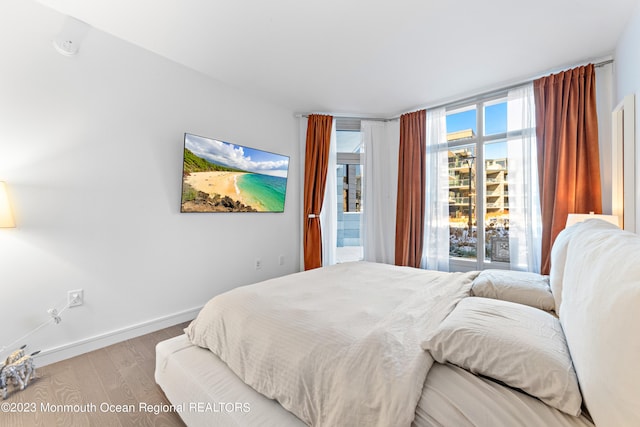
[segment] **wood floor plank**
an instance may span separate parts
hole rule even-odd
[[[81,379],[78,386],[86,404],[93,404],[97,406],[96,411],[101,411],[101,404],[106,401],[107,392],[96,371],[86,354],[73,359],[77,377]],[[101,417],[91,417],[91,426],[102,427],[120,426],[127,427],[114,417]]]
[[[110,356],[110,352],[121,347],[121,343],[106,348],[99,352],[91,353],[91,361],[99,375],[104,386],[108,397],[113,406],[108,411],[113,418],[123,421],[127,420],[133,422],[133,425],[145,425],[146,414],[138,412],[139,401],[135,397],[130,385],[123,376],[123,372],[119,370],[118,364],[114,362]],[[129,411],[130,407],[135,410]]]
[[[158,342],[182,334],[186,322],[79,356],[46,366],[37,368],[37,376],[24,390],[20,391],[10,386],[6,401],[21,411],[0,411],[0,426],[22,427],[47,426],[77,426],[118,427],[139,426],[180,427],[185,425],[177,413],[159,411],[160,405],[170,406],[168,400],[155,381],[155,347]],[[140,402],[146,404],[147,411],[141,410]]]
[[[147,407],[153,407],[161,403],[153,375],[143,368],[143,366],[153,364],[154,358],[148,358],[136,359],[136,355],[140,356],[140,352],[136,351],[137,346],[131,345],[131,342],[124,342],[119,346],[114,346],[108,350],[109,355],[119,372],[131,391],[138,404],[143,403]],[[149,412],[141,412],[145,415]]]
[[[84,402],[78,387],[79,379],[75,374],[73,360],[67,360],[59,363],[55,375],[50,376],[50,384],[53,397],[51,402],[44,402],[40,403],[40,411],[47,414],[55,416],[55,425],[89,425],[88,415],[79,409],[84,406]],[[69,405],[73,407],[73,410],[59,410],[60,405]],[[45,409],[42,405],[51,404]]]

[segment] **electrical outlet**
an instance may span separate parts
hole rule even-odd
[[[261,260],[260,258],[256,258],[255,261],[255,269],[257,270],[261,269],[262,263],[261,264]]]
[[[279,255],[278,260],[280,266],[283,266],[285,264],[285,260],[284,255]]]
[[[84,298],[83,289],[79,289],[75,290],[72,290],[68,291],[68,305],[69,307],[73,307],[83,305],[84,301]]]

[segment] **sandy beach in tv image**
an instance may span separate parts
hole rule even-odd
[[[286,183],[289,157],[190,134],[185,134],[182,199],[181,212],[283,212],[286,192]]]

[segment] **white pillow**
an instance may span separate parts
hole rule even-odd
[[[549,285],[549,277],[534,273],[517,271],[490,269],[481,272],[472,283],[472,295],[479,297],[491,298],[523,304],[547,311],[552,311],[555,307],[555,301]]]
[[[433,334],[422,343],[422,348],[429,351],[438,363],[451,363],[477,374],[492,378],[512,387],[517,388],[570,415],[580,416],[582,399],[577,379],[559,320],[547,312],[521,304],[485,298],[470,297],[462,300]]]

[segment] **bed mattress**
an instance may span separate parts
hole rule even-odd
[[[155,379],[188,426],[245,427],[255,426],[272,427],[297,427],[305,425],[301,420],[283,408],[275,401],[265,397],[244,383],[211,351],[192,345],[185,334],[157,344]],[[499,426],[536,425],[570,427],[594,427],[585,416],[572,417],[550,407],[530,396],[450,365],[442,365],[435,363],[429,374],[416,410],[415,427],[438,426]]]
[[[215,355],[211,351],[192,345],[185,334],[157,344],[156,350],[156,365],[155,378],[169,400],[176,408],[184,422],[189,426],[242,427],[250,426],[277,427],[295,427],[306,426],[301,420],[283,408],[275,401],[265,397],[244,383]]]

